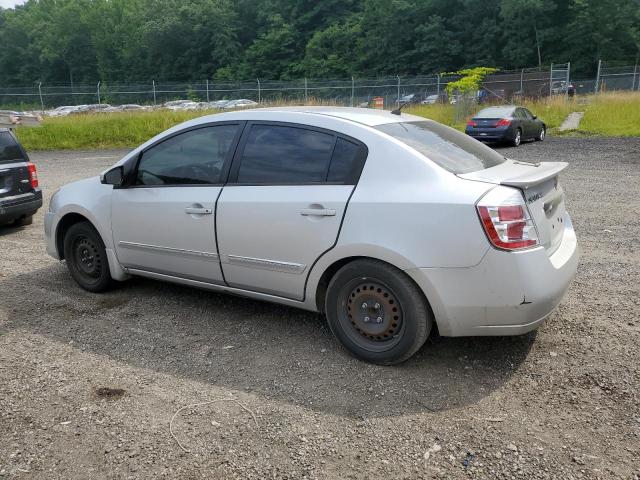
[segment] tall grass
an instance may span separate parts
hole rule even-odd
[[[588,134],[595,134],[609,136],[619,136],[623,137],[634,136],[640,136],[640,94],[629,92],[613,92],[599,95],[593,97],[591,102],[588,106],[579,128],[580,132]]]

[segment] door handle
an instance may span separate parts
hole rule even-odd
[[[187,214],[194,215],[208,215],[212,214],[212,209],[210,208],[205,208],[189,207],[185,209],[185,213]]]
[[[336,210],[334,209],[311,208],[310,208],[305,209],[301,210],[300,214],[303,216],[335,216],[336,214]]]

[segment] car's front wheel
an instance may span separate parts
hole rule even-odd
[[[522,138],[522,132],[520,128],[518,128],[515,133],[514,137],[512,141],[512,145],[515,147],[517,147],[521,144]]]
[[[104,244],[100,236],[93,226],[87,222],[80,222],[71,226],[64,236],[64,254],[68,268],[72,277],[80,287],[91,292],[103,292],[112,287],[114,282],[110,274],[109,267]]]
[[[544,141],[544,140],[546,136],[546,129],[543,125],[539,134],[536,138],[537,141]]]
[[[333,277],[328,287],[325,308],[330,328],[343,345],[356,357],[369,362],[388,365],[403,362],[419,350],[425,342],[432,328],[433,320],[430,308],[424,296],[420,290],[407,275],[395,268],[382,262],[371,260],[357,260],[342,267]]]

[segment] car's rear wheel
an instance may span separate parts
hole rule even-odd
[[[518,128],[515,133],[514,137],[512,141],[512,145],[516,147],[517,147],[521,144],[522,138],[522,132],[520,128]]]
[[[382,262],[371,260],[357,260],[342,267],[333,277],[328,287],[325,307],[330,328],[343,345],[356,357],[373,363],[390,365],[405,361],[420,349],[429,335],[433,322],[431,311],[423,293],[403,272]]]
[[[546,129],[543,125],[539,134],[536,138],[536,141],[544,141],[544,140],[546,136]]]
[[[87,222],[73,224],[66,233],[64,239],[64,254],[68,268],[72,277],[80,287],[91,292],[102,292],[111,288],[114,282],[110,274],[109,267],[104,244],[100,236],[93,226]]]

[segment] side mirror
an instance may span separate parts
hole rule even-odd
[[[122,186],[124,179],[124,170],[123,166],[116,166],[104,174],[101,180],[101,183],[109,185],[118,186]]]
[[[533,119],[536,120],[538,118],[537,115],[533,115]]]

